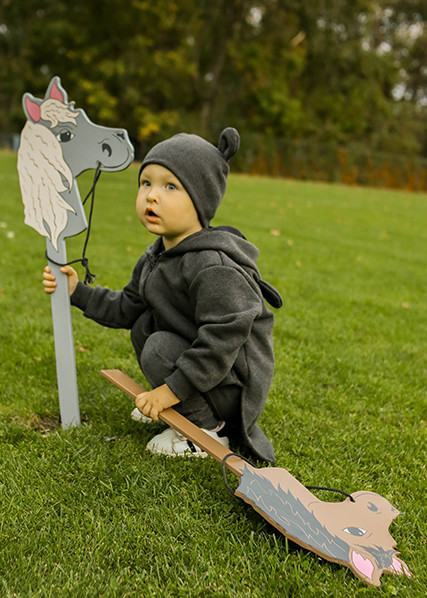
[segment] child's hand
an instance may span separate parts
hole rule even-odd
[[[137,396],[134,403],[140,412],[158,422],[160,412],[180,402],[180,401],[166,384],[163,385],[151,391],[142,393]]]
[[[46,266],[43,273],[43,279],[44,291],[49,294],[53,293],[55,290],[57,285],[55,276],[51,272],[50,268]],[[69,295],[72,295],[79,281],[77,273],[71,266],[63,266],[60,271],[64,273],[68,276]]]

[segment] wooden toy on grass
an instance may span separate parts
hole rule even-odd
[[[169,407],[160,414],[160,419],[183,435],[223,465],[241,479],[235,494],[249,504],[278,530],[294,542],[328,560],[346,566],[359,578],[370,585],[379,586],[382,573],[411,576],[406,564],[398,557],[398,553],[395,549],[396,543],[388,531],[390,524],[400,514],[385,498],[373,492],[365,491],[355,492],[339,503],[321,501],[285,469],[273,467],[257,468],[210,436],[173,409]],[[102,375],[134,399],[145,389],[119,370],[101,370]]]
[[[94,125],[82,109],[75,109],[74,102],[68,103],[67,94],[61,85],[59,77],[54,77],[49,84],[44,99],[39,99],[26,92],[23,97],[23,106],[27,121],[22,131],[17,163],[22,197],[25,209],[25,222],[46,238],[47,249],[46,253],[51,271],[55,275],[57,284],[56,291],[51,296],[51,301],[61,419],[64,428],[80,423],[80,418],[70,304],[67,277],[59,268],[67,263],[65,239],[84,231],[88,226],[76,179],[84,170],[96,169],[92,193],[101,171],[120,171],[128,167],[133,160],[134,151],[125,130]],[[87,236],[81,261],[86,268],[88,282],[92,277],[85,254],[88,238]],[[94,195],[92,195],[89,223],[90,228]]]

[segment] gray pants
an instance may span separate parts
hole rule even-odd
[[[227,425],[223,432],[229,435],[239,434],[240,428],[240,416],[241,388],[234,383],[227,383],[227,378],[218,386],[204,394],[196,393],[192,398],[181,402],[174,406],[175,410],[200,427],[207,429],[214,429],[220,422],[225,421]],[[165,380],[176,368],[176,362],[182,353],[191,346],[188,341],[173,333],[162,331],[154,332],[146,336],[140,327],[134,327],[131,337],[141,369],[153,388],[163,385]]]

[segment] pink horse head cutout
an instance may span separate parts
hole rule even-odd
[[[250,504],[276,527],[281,532],[295,542],[326,559],[346,566],[358,577],[370,585],[379,586],[381,574],[385,573],[411,576],[407,565],[398,557],[398,553],[395,549],[396,543],[388,531],[390,524],[400,514],[385,498],[373,492],[363,491],[353,493],[350,498],[338,503],[321,501],[286,470],[281,468],[268,468],[256,469],[250,466],[246,466],[235,494]]]
[[[59,77],[54,77],[49,84],[44,99],[37,99],[27,92],[23,97],[23,106],[27,121],[21,134],[21,141],[18,153],[18,170],[23,202],[25,209],[25,223],[32,227],[49,240],[54,251],[58,254],[60,241],[88,228],[75,178],[85,170],[99,168],[105,171],[119,171],[125,169],[133,161],[134,151],[125,130],[99,126],[92,123],[82,109],[75,109],[74,102],[68,103],[67,94],[61,85]]]

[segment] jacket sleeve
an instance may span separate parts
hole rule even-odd
[[[85,316],[97,322],[102,325],[113,328],[121,328],[130,329],[136,320],[146,308],[139,294],[139,283],[143,264],[145,260],[145,254],[140,259],[135,267],[131,278],[129,282],[122,291],[113,291],[107,288],[99,286],[94,288],[84,285],[80,281],[71,297],[71,304],[79,308],[83,311]]]
[[[214,265],[204,269],[197,274],[190,287],[190,295],[193,305],[198,332],[197,336],[191,347],[182,354],[176,362],[177,368],[165,381],[171,390],[182,400],[190,398],[195,389],[201,392],[206,392],[219,385],[234,365],[239,351],[250,335],[254,320],[263,312],[263,301],[258,287],[250,281],[246,275],[232,266]]]

